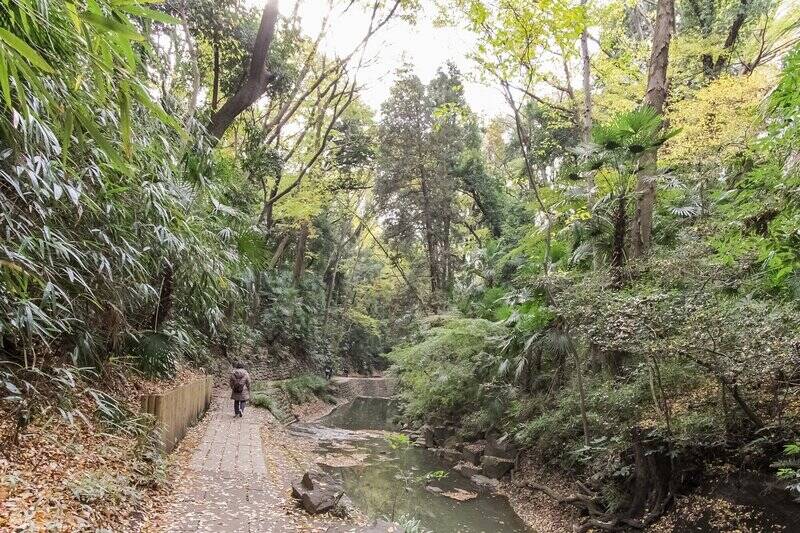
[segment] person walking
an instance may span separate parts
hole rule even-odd
[[[246,402],[250,399],[250,389],[251,385],[249,373],[246,371],[242,362],[238,361],[234,365],[234,369],[231,374],[229,382],[232,392],[231,397],[234,401],[234,407],[235,417],[242,417]]]

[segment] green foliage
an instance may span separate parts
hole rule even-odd
[[[324,401],[332,401],[332,396],[330,390],[330,384],[327,380],[320,376],[311,374],[301,375],[301,376],[277,382],[277,388],[287,394],[291,402],[295,404],[301,404],[314,399],[318,398]]]
[[[397,373],[403,388],[402,396],[405,402],[405,408],[408,415],[417,419],[458,416],[477,406],[481,384],[473,369],[483,351],[488,347],[491,339],[502,334],[502,328],[484,319],[470,319],[447,316],[429,318],[428,328],[424,330],[419,343],[396,348],[387,355],[396,366]]]
[[[171,376],[176,357],[198,352],[198,338],[207,341],[218,333],[224,314],[221,307],[241,297],[236,282],[245,265],[255,258],[252,247],[242,246],[253,237],[235,238],[243,228],[239,214],[217,202],[213,188],[194,190],[176,162],[181,160],[185,134],[175,119],[150,97],[142,54],[135,52],[130,40],[141,40],[140,29],[148,16],[163,18],[135,4],[93,3],[79,9],[69,3],[55,2],[46,9],[40,2],[12,2],[13,17],[3,17],[4,28],[35,48],[42,59],[59,67],[48,76],[41,62],[17,44],[14,53],[3,52],[2,86],[10,88],[2,101],[3,117],[18,117],[0,122],[4,150],[0,151],[1,206],[5,238],[0,247],[0,279],[5,289],[0,296],[0,323],[6,351],[13,361],[29,366],[39,357],[71,355],[75,365],[99,365],[116,356],[133,356],[136,365],[151,375]],[[200,160],[208,159],[201,138],[191,157]],[[196,171],[208,172],[207,161],[197,161]],[[130,117],[136,114],[138,126],[132,131]],[[43,76],[33,72],[27,62],[45,72]]]
[[[385,437],[391,449],[397,451],[404,451],[408,449],[411,445],[410,439],[407,435],[399,433],[391,433]]]
[[[145,374],[157,377],[165,378],[170,377],[174,374],[176,361],[174,353],[172,352],[171,341],[167,334],[157,332],[144,333],[141,337],[133,353],[136,361],[139,367]]]
[[[772,467],[777,469],[777,474],[778,478],[788,483],[787,490],[791,491],[796,497],[800,497],[800,459],[797,457],[800,456],[800,443],[790,443],[785,445],[783,453],[786,458],[773,464]]]
[[[800,183],[800,171],[796,159],[796,144],[800,136],[795,120],[800,112],[800,102],[796,96],[796,87],[800,69],[800,52],[796,49],[786,58],[786,66],[777,87],[769,97],[768,135],[756,144],[757,164],[730,188],[719,195],[719,211],[722,216],[718,233],[710,241],[716,252],[716,260],[725,265],[744,269],[755,268],[763,275],[751,289],[781,296],[796,296],[800,287],[800,261],[796,228],[800,222],[800,209],[795,192]]]
[[[632,185],[632,179],[638,171],[639,158],[643,153],[656,149],[678,133],[678,130],[662,130],[663,119],[655,110],[649,107],[639,109],[620,114],[608,123],[595,125],[592,131],[592,146],[588,147],[586,171],[606,170],[598,173],[595,178],[602,192],[624,197],[628,194]]]
[[[459,238],[454,226],[458,216],[460,191],[473,198],[486,218],[491,220],[492,232],[499,233],[501,215],[496,204],[498,192],[495,184],[488,183],[478,154],[480,143],[475,117],[466,105],[460,71],[452,63],[440,69],[435,77],[426,87],[407,66],[400,70],[390,96],[382,105],[382,118],[378,133],[377,174],[375,184],[376,205],[385,215],[383,223],[390,246],[408,258],[422,246],[427,264],[418,263],[419,275],[428,278],[430,307],[437,310],[450,297],[454,284],[454,273],[458,266],[452,250]]]
[[[279,420],[285,420],[286,415],[281,408],[279,402],[273,397],[266,392],[262,391],[257,391],[252,396],[250,401],[253,406],[269,410],[272,415]]]
[[[423,528],[420,520],[408,515],[404,514],[399,517],[394,521],[402,527],[404,533],[431,533],[430,531]]]
[[[314,280],[300,287],[294,283],[289,273],[281,272],[267,275],[262,279],[262,308],[258,326],[261,333],[269,342],[296,347],[298,354],[314,360],[321,361],[327,356],[327,347],[321,331],[321,313],[324,307],[325,296],[323,287]]]

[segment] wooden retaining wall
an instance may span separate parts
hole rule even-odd
[[[210,406],[212,397],[213,377],[205,376],[194,380],[163,393],[146,395],[142,399],[142,411],[154,415],[156,422],[156,431],[159,435],[162,446],[165,452],[170,452],[184,436],[189,428],[195,424]]]

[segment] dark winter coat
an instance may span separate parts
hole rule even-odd
[[[238,368],[233,370],[230,376],[229,383],[232,391],[231,395],[231,399],[236,400],[250,400],[250,377],[248,373],[245,369]],[[241,377],[243,377],[244,385],[244,390],[240,393],[233,392],[233,388],[236,381],[238,376],[241,382]]]

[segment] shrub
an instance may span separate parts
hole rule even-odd
[[[277,388],[286,394],[290,402],[294,404],[300,404],[317,398],[329,402],[333,401],[333,397],[330,389],[330,383],[322,377],[312,374],[306,374],[297,377],[282,381],[276,383]]]
[[[264,392],[256,392],[251,399],[251,404],[256,407],[267,409],[274,416],[279,420],[283,420],[286,416],[286,413],[281,409],[277,400],[273,397]]]
[[[401,394],[406,403],[406,413],[415,419],[458,416],[477,408],[481,384],[475,371],[480,355],[494,338],[502,333],[502,327],[483,319],[471,319],[449,316],[440,316],[430,319],[428,329],[423,331],[420,342],[395,349],[388,355],[400,380]]]
[[[395,521],[401,526],[403,533],[431,533],[430,531],[425,529],[421,524],[420,520],[408,515],[403,514]]]
[[[138,339],[138,343],[131,349],[138,367],[145,375],[160,378],[168,378],[173,376],[175,372],[176,358],[172,348],[170,336],[162,332],[146,332]]]
[[[784,454],[785,458],[771,465],[777,469],[777,476],[788,484],[787,488],[796,498],[800,502],[800,442],[796,442],[785,445],[784,450]]]

